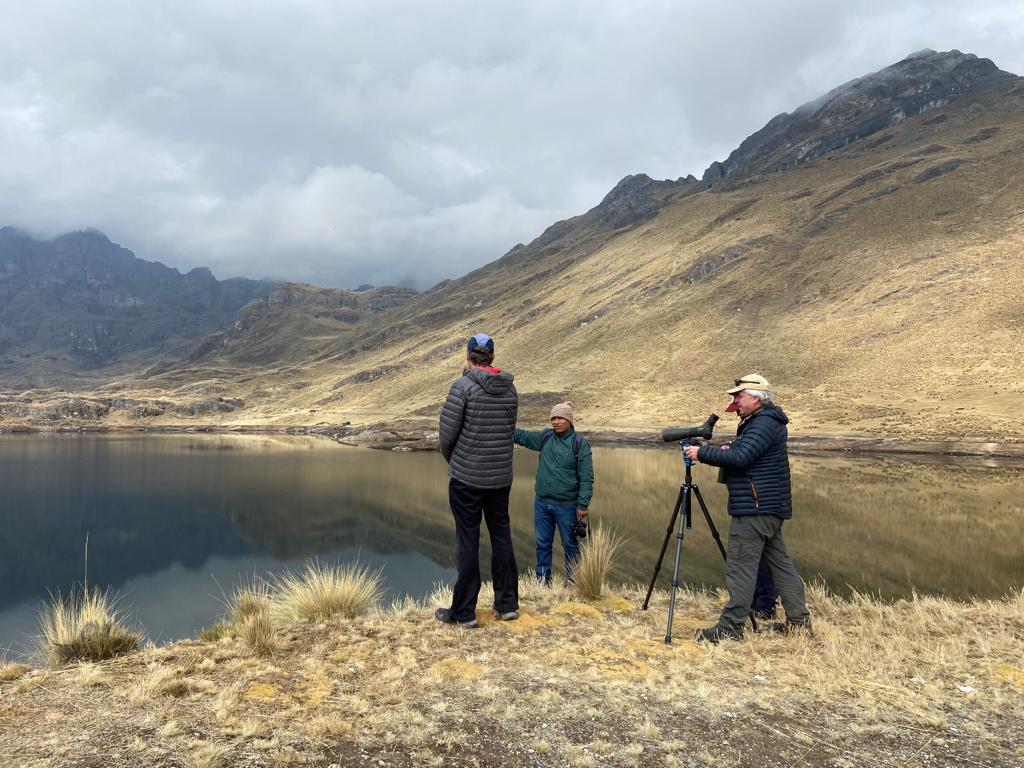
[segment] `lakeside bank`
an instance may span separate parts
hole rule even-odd
[[[432,608],[451,597],[443,590],[420,603],[407,600],[355,619],[284,624],[275,629],[276,649],[260,657],[238,637],[184,641],[104,662],[47,670],[4,669],[0,674],[0,754],[13,766],[265,766],[272,765],[639,766],[1020,765],[1024,750],[1024,592],[996,600],[959,602],[933,597],[883,602],[860,595],[841,599],[812,586],[808,593],[815,619],[815,637],[749,633],[742,642],[708,647],[690,641],[694,628],[714,622],[723,596],[696,591],[680,592],[672,645],[663,644],[668,594],[656,592],[649,611],[639,610],[643,589],[619,589],[604,599],[586,603],[563,585],[550,590],[522,581],[522,618],[511,623],[490,620],[488,586],[480,596],[480,629],[459,630],[432,620]]]
[[[382,450],[437,450],[437,429],[420,421],[375,422],[362,425],[344,424],[231,424],[209,423],[159,424],[110,424],[71,421],[47,425],[0,421],[0,434],[88,433],[93,434],[217,434],[309,436],[325,438],[344,444]],[[973,457],[1024,461],[1024,436],[1004,436],[999,439],[984,437],[967,437],[955,440],[912,439],[842,435],[790,434],[788,444],[791,451],[800,452],[840,453],[865,456],[876,455]],[[615,430],[600,428],[578,430],[591,444],[599,446],[657,447],[665,445],[659,432]],[[731,434],[713,439],[712,444],[727,441]]]

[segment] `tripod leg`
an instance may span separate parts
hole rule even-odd
[[[707,506],[704,501],[701,493],[698,487],[694,484],[693,489],[706,521],[722,557],[723,561],[727,559],[726,550],[722,543],[720,534],[710,514]]]
[[[711,516],[698,487],[694,484],[693,491],[695,493],[707,523],[724,561],[728,562],[726,550],[722,543],[720,534]],[[752,613],[749,616],[753,630],[758,632],[758,625]]]
[[[681,491],[682,499],[682,518],[676,536],[676,543],[675,558],[671,586],[666,633],[664,640],[665,644],[671,644],[672,630],[676,597],[678,585],[678,578],[682,546],[686,527],[685,521],[689,519],[691,510],[691,486],[688,482]]]
[[[642,610],[647,610],[657,577],[660,570],[667,547],[671,536],[675,528],[675,524],[683,500],[684,492],[684,486],[680,486],[680,490],[675,503],[672,514],[661,549],[655,566],[653,575],[642,606]]]

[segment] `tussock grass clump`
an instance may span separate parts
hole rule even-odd
[[[580,556],[573,574],[573,578],[577,593],[584,599],[591,600],[599,598],[602,594],[606,577],[615,562],[615,558],[624,541],[618,534],[599,525],[591,530],[590,534],[580,547]]]
[[[275,578],[272,600],[276,612],[286,619],[323,621],[331,617],[355,618],[364,614],[375,604],[382,594],[382,570],[373,571],[357,563],[344,566],[331,566],[314,561],[307,564],[304,570],[297,573],[289,571]]]
[[[21,663],[9,661],[0,664],[0,682],[6,682],[18,680],[33,669],[28,665]]]
[[[236,586],[228,602],[228,606],[231,622],[239,626],[243,625],[250,617],[268,613],[271,608],[271,586],[263,579],[254,576],[251,580]]]
[[[234,627],[232,623],[223,620],[219,620],[211,625],[202,628],[199,633],[199,639],[212,642],[217,642],[223,638],[232,636],[234,631]]]
[[[40,649],[47,662],[53,666],[60,666],[77,661],[101,661],[129,653],[137,649],[141,640],[140,635],[127,629],[109,594],[97,589],[65,597],[55,594],[40,616]]]
[[[253,614],[247,617],[238,628],[239,637],[256,655],[264,657],[272,655],[277,649],[278,645],[275,635],[275,628],[273,619],[269,610]]]

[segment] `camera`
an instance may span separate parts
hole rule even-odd
[[[586,518],[578,518],[571,524],[571,529],[574,535],[578,539],[585,539],[588,534],[588,524]]]
[[[667,428],[662,433],[662,438],[664,442],[672,442],[696,438],[707,440],[711,439],[714,427],[719,418],[716,414],[711,413],[702,425],[695,427],[685,427]]]

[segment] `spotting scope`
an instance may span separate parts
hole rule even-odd
[[[662,433],[662,438],[664,442],[673,442],[681,440],[698,438],[705,440],[711,440],[714,426],[719,419],[718,415],[712,413],[702,425],[695,427],[677,427],[664,429]]]

